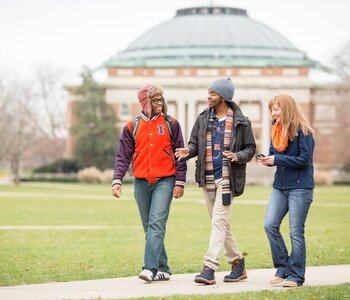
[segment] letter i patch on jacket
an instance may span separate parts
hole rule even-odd
[[[164,125],[158,125],[158,134],[160,135],[164,135],[165,134],[164,129]]]

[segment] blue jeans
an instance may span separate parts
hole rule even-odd
[[[309,209],[313,199],[313,189],[303,189],[281,190],[273,189],[267,207],[264,226],[270,245],[273,262],[276,269],[276,276],[284,278],[296,282],[301,286],[305,280],[306,254],[306,248],[304,234],[304,228]],[[289,224],[291,244],[292,249],[289,257],[286,246],[280,231],[280,225],[287,212],[289,212]]]
[[[143,269],[151,270],[155,275],[158,270],[161,271],[171,273],[168,264],[168,259],[165,248],[164,243],[167,222],[171,203],[173,196],[173,191],[175,183],[175,176],[163,178],[152,184],[150,184],[144,179],[135,178],[134,185],[134,194],[138,207],[145,235],[146,242],[144,256],[144,265]]]

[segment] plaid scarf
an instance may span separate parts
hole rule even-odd
[[[214,115],[211,113],[209,120],[206,135],[206,145],[205,158],[206,182],[207,192],[210,199],[215,199],[216,192],[213,163],[212,146],[212,131],[214,119]],[[229,161],[227,157],[223,156],[222,165],[222,197],[223,205],[231,205],[231,193],[229,175],[228,167]],[[233,112],[231,108],[228,108],[225,125],[224,141],[224,145],[223,150],[228,152],[231,138],[231,133],[233,121]]]

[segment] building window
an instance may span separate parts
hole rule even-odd
[[[242,76],[260,76],[262,74],[262,70],[260,69],[255,69],[252,68],[248,69],[240,69],[239,71],[239,75]]]
[[[174,69],[155,69],[154,71],[154,75],[157,76],[175,76],[177,75],[177,71]]]
[[[122,105],[121,112],[121,116],[124,117],[129,117],[130,114],[129,107],[127,104],[123,103]]]

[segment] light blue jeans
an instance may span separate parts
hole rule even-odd
[[[306,248],[304,234],[305,223],[310,206],[313,200],[313,189],[303,189],[281,190],[273,189],[267,207],[264,226],[270,245],[274,266],[277,270],[275,275],[296,282],[301,286],[305,280],[306,256]],[[289,257],[286,246],[280,231],[280,225],[287,212],[289,212],[289,224],[291,244],[292,249]]]
[[[175,176],[163,178],[152,184],[149,183],[144,179],[135,178],[134,185],[134,194],[138,207],[145,235],[146,242],[144,256],[144,264],[143,269],[151,270],[155,275],[158,270],[164,272],[171,273],[168,264],[168,259],[165,248],[164,243],[167,222],[169,214],[171,202],[173,197],[173,191],[175,183]]]

